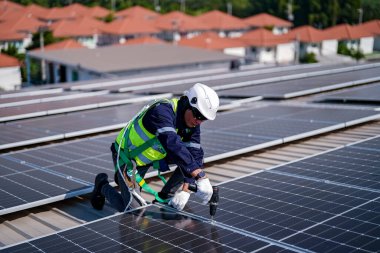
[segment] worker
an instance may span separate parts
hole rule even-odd
[[[115,167],[115,180],[120,188],[120,194],[116,189],[109,185],[107,174],[101,173],[96,176],[95,183],[91,198],[91,204],[95,209],[102,210],[106,199],[114,208],[120,212],[141,206],[143,199],[135,194],[132,189],[137,184],[144,190],[153,194],[158,202],[167,203],[178,210],[182,210],[188,201],[190,195],[189,184],[197,184],[197,191],[193,194],[200,198],[203,204],[207,204],[211,197],[213,192],[210,182],[202,168],[204,154],[200,142],[200,124],[207,120],[214,120],[219,106],[219,98],[215,91],[204,84],[196,83],[179,98],[159,100],[145,107],[122,129],[111,147],[112,156]],[[166,184],[158,193],[151,189],[144,179],[145,174],[150,167],[158,169],[159,173],[168,170],[171,163],[178,166],[167,182],[160,176]]]

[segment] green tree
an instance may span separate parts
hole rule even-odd
[[[54,37],[52,32],[50,31],[44,31],[43,34],[44,46],[57,42],[62,40],[63,39],[56,38]],[[28,50],[32,50],[38,48],[40,48],[40,33],[38,32],[36,33],[34,33],[32,37],[32,44],[26,49]]]

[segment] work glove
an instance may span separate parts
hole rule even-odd
[[[196,181],[197,187],[197,191],[195,194],[196,196],[202,200],[202,204],[207,204],[210,200],[212,196],[213,192],[213,191],[212,187],[208,178],[201,178]]]
[[[185,191],[179,190],[181,191],[177,191],[173,197],[169,202],[169,205],[173,206],[175,208],[179,211],[183,210],[183,209],[188,201],[190,196],[190,193]]]

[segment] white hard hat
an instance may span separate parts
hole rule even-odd
[[[217,94],[214,90],[207,86],[201,83],[196,83],[196,84],[184,93],[187,97],[190,103],[190,106],[197,109],[203,116],[209,120],[214,120],[216,116],[217,111],[219,107],[219,98]]]

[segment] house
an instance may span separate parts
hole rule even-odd
[[[132,39],[127,40],[123,45],[127,45],[144,44],[162,44],[166,43],[166,42],[160,39],[155,37],[145,36],[144,37],[140,37]]]
[[[127,8],[123,10],[119,11],[115,13],[115,17],[119,19],[126,18],[130,18],[146,20],[154,20],[161,15],[158,13],[143,7],[139,6],[132,6],[134,7]]]
[[[191,38],[198,35],[202,32],[208,30],[208,26],[200,21],[200,20],[192,16],[190,16],[178,11],[175,11],[162,15],[156,18],[154,22],[155,26],[163,32],[163,39],[171,41],[178,41],[182,38]]]
[[[130,39],[147,36],[157,36],[161,31],[155,27],[154,22],[150,20],[131,18],[124,18],[122,19],[118,19],[108,24],[105,24],[102,29],[102,33],[99,44],[102,45],[120,44],[124,44],[128,39]]]
[[[242,35],[239,40],[243,41],[247,46],[247,53],[246,58],[255,61],[262,63],[290,63],[294,61],[295,54],[295,50],[294,43],[292,39],[288,37],[278,35],[274,35],[272,32],[262,28],[260,28],[255,30],[248,32]]]
[[[216,68],[229,68],[232,61],[239,59],[239,57],[227,55],[221,53],[208,50],[178,46],[166,43],[162,44],[150,44],[119,46],[107,46],[94,49],[80,48],[48,51],[50,50],[28,52],[27,57],[31,60],[35,60],[45,61],[53,70],[46,68],[45,71],[52,73],[49,80],[55,83],[96,79],[101,77],[130,76],[145,76],[149,74],[166,73],[177,72],[183,70],[195,70],[203,68],[211,69]],[[27,60],[27,68],[29,64]]]
[[[24,13],[10,12],[5,19],[0,22],[0,48],[6,49],[10,46],[15,46],[18,50],[19,53],[24,53],[26,48],[31,44],[32,40],[32,35],[39,30],[39,28],[44,26],[44,23],[38,20],[31,15],[25,15]]]
[[[60,20],[50,25],[49,28],[53,32],[53,36],[57,38],[72,38],[76,40],[85,46],[89,48],[94,48],[98,46],[99,40],[99,36],[102,32],[102,31],[105,26],[103,22],[87,16],[83,16],[75,19],[69,20],[66,19]]]
[[[370,21],[369,21],[357,26],[358,28],[358,29],[367,31],[371,33],[374,37],[374,43],[373,50],[376,51],[380,51],[380,20],[378,19]]]
[[[248,30],[249,26],[241,19],[220,11],[216,10],[207,12],[196,17],[198,19],[203,23],[208,26],[208,31],[213,31],[218,33],[220,37],[240,37],[244,32]]]
[[[262,13],[248,17],[242,20],[246,23],[246,24],[250,26],[251,29],[263,28],[270,29],[272,30],[273,34],[280,34],[287,33],[292,26],[293,24],[290,22],[272,15],[265,13]]]
[[[335,39],[339,41],[339,43],[344,44],[347,48],[352,49],[360,49],[363,54],[369,54],[373,52],[374,42],[374,35],[370,32],[366,30],[359,26],[353,26],[346,24],[342,24],[325,29],[324,31]]]
[[[41,52],[57,50],[65,50],[79,48],[85,48],[82,44],[73,39],[66,39],[66,40],[51,44],[48,45],[43,48],[43,51],[39,48],[32,50],[32,52]],[[46,82],[51,83],[55,83],[55,79],[54,78],[60,73],[55,73],[60,70],[57,65],[55,65],[50,62],[46,63],[43,59],[39,59],[40,65],[41,66],[42,78],[41,78],[44,83]],[[26,54],[26,58],[27,72],[28,83],[30,83],[30,63],[31,65],[29,54]],[[74,80],[74,81],[78,80],[78,74],[74,71],[68,74],[71,74],[70,80]]]
[[[20,89],[22,80],[21,79],[20,64],[17,58],[16,58],[0,53],[0,90],[11,90]]]
[[[337,53],[338,41],[328,32],[320,30],[310,26],[303,26],[290,30],[287,34],[281,35],[286,38],[291,39],[296,42],[296,47],[297,45],[299,51],[298,54],[300,58],[304,57],[307,53],[314,53],[317,57],[321,56],[336,55]]]
[[[187,39],[183,39],[178,42],[178,45],[185,46],[201,48],[205,49],[221,51],[225,54],[230,55],[245,57],[246,53],[246,47],[245,43],[238,39],[226,38],[219,37],[217,33],[211,32],[207,32],[192,38]]]

